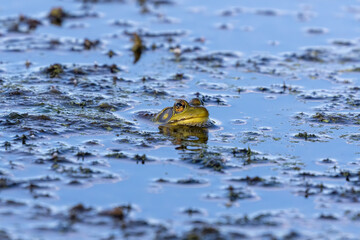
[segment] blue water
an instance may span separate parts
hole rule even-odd
[[[281,238],[293,230],[305,239],[359,239],[359,219],[351,218],[360,212],[360,204],[338,193],[330,194],[323,192],[304,197],[304,190],[318,191],[314,184],[323,184],[330,189],[358,189],[356,174],[359,170],[359,140],[349,141],[350,134],[359,134],[359,125],[352,116],[347,123],[328,123],[316,121],[310,117],[296,118],[301,112],[312,116],[319,112],[324,113],[359,114],[359,106],[348,106],[350,99],[360,99],[358,71],[348,71],[359,65],[358,16],[360,7],[357,1],[225,1],[174,1],[173,5],[154,6],[151,2],[147,4],[151,13],[142,14],[138,2],[132,1],[90,4],[83,4],[79,1],[28,1],[14,0],[0,6],[1,95],[0,110],[1,123],[0,143],[11,142],[11,149],[0,148],[0,167],[10,179],[27,181],[45,176],[57,177],[58,181],[40,183],[47,187],[34,192],[48,193],[49,197],[38,197],[23,186],[0,190],[0,229],[6,232],[11,239],[98,239],[113,235],[115,239],[125,239],[127,231],[143,231],[141,227],[126,230],[114,227],[109,219],[95,214],[90,220],[106,219],[104,224],[78,222],[71,225],[72,231],[63,230],[59,227],[67,224],[68,209],[80,203],[99,212],[121,205],[131,204],[134,208],[128,218],[132,220],[143,220],[165,226],[168,232],[183,236],[196,225],[190,220],[200,220],[219,229],[225,235],[233,230],[261,240],[265,233]],[[161,135],[154,124],[137,119],[137,111],[158,111],[173,104],[174,100],[180,98],[191,100],[198,93],[211,99],[204,104],[217,126],[209,130],[206,143],[195,143],[186,150],[178,148],[185,143],[173,136]],[[123,70],[112,75],[107,71],[75,77],[68,75],[52,79],[40,72],[53,63],[96,69],[94,65],[115,64]],[[155,137],[152,143],[145,135],[128,133],[122,128],[109,129],[97,127],[92,123],[106,115],[96,109],[101,101],[127,104],[127,107],[106,111],[114,118],[131,122],[132,130]],[[80,180],[80,185],[67,184],[74,179],[66,172],[55,171],[50,160],[55,150],[70,162],[58,164],[71,168],[87,167],[101,172]],[[222,173],[181,159],[185,156],[190,156],[193,149],[218,153],[216,159],[222,159],[226,167]],[[186,32],[180,36],[141,37],[148,48],[137,63],[133,64],[131,37],[123,31],[136,32],[163,33]],[[257,223],[251,227],[221,224],[224,216],[234,219],[246,216],[255,217],[264,213],[272,213],[271,218],[281,222],[280,226],[271,227]],[[52,114],[54,135],[38,129],[53,129],[42,121],[27,120],[18,125],[5,125],[6,118],[11,112],[26,113],[30,115]],[[18,18],[19,14],[38,19],[44,23],[29,33],[15,33],[8,31],[7,20]],[[330,49],[322,61],[307,61],[300,58],[286,60],[284,54],[302,55],[309,46]],[[46,18],[51,8],[59,6],[80,18],[66,19],[61,27],[53,25]],[[267,187],[228,181],[232,178],[275,177],[281,182],[281,186]],[[252,149],[265,162],[245,165],[246,158],[235,157],[231,152],[235,149]],[[226,188],[230,185],[243,188],[254,194],[252,198],[229,201]],[[222,57],[222,67],[214,66],[212,62],[199,63],[194,58],[220,52],[238,55]],[[97,48],[87,51],[81,49],[84,38],[101,41]],[[27,97],[12,98],[8,92],[18,88],[32,92]],[[133,239],[156,239],[154,228],[145,226],[147,233]],[[349,171],[353,174],[349,182],[343,177],[332,177],[331,172]],[[201,184],[177,184],[176,180],[190,178],[204,180]],[[314,141],[297,138],[296,134],[305,132],[318,135]],[[183,73],[190,78],[174,82],[167,79],[177,73]],[[339,46],[331,44],[335,38],[355,43],[351,46]],[[118,150],[128,156],[122,160],[105,156]],[[70,101],[90,101],[85,108],[69,106]],[[116,20],[124,20],[135,24],[128,27],[121,27],[111,24]],[[60,40],[61,44],[50,51],[46,47],[50,39]],[[46,216],[37,213],[36,206],[48,207],[52,213]],[[186,208],[199,209],[202,214],[189,216],[182,212]],[[309,99],[312,93],[327,96],[341,96],[336,100],[330,98]],[[145,155],[153,161],[137,162],[132,158],[136,155]],[[95,118],[85,121],[85,129],[76,121],[94,113]],[[171,50],[177,46],[186,60],[180,61]],[[16,134],[29,136],[28,145],[24,145],[16,138]],[[145,94],[144,88],[164,91],[164,95]],[[299,172],[317,172],[321,177],[301,177]],[[6,204],[6,199],[22,202],[25,206],[17,207]],[[56,87],[63,95],[46,95],[47,90]],[[325,158],[336,159],[336,164],[318,164]],[[321,214],[336,216],[336,220],[320,219]],[[347,83],[334,81],[331,76],[351,80]],[[99,17],[85,17],[80,15],[87,12],[96,13]],[[199,47],[198,51],[187,53],[183,51],[189,47]],[[89,152],[92,156],[76,157],[79,151]],[[111,49],[119,55],[110,58],[105,54]],[[298,90],[281,92],[283,85]],[[309,33],[309,29],[321,29],[323,33]],[[342,60],[349,55],[355,56],[351,62]],[[172,183],[158,183],[159,178],[170,180]],[[113,83],[113,76],[127,80]],[[31,139],[31,128],[36,129],[36,135]],[[31,62],[30,68],[25,68],[25,61]],[[107,174],[113,174],[114,179],[106,179]],[[95,139],[98,145],[86,144]],[[230,29],[219,29],[224,23]],[[204,42],[195,42],[195,38],[202,38]],[[70,127],[66,119],[73,117]],[[7,51],[12,46],[19,51]],[[153,43],[159,48],[150,50]],[[144,76],[153,80],[141,81]],[[203,159],[213,156],[204,154]],[[245,124],[236,124],[239,119]],[[223,16],[226,11],[231,16]]]

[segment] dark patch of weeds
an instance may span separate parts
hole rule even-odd
[[[319,138],[314,134],[309,134],[306,132],[302,132],[304,133],[299,133],[294,136],[296,138],[304,139],[306,141],[312,139],[314,139]]]
[[[204,150],[201,150],[203,151],[192,153],[184,153],[181,159],[184,161],[186,161],[194,164],[198,164],[202,165],[203,168],[207,168],[211,169],[215,171],[222,172],[225,168],[225,161],[222,156],[221,153]]]
[[[100,42],[101,41],[97,40],[92,41],[88,39],[85,39],[83,43],[83,45],[82,43],[84,49],[87,50],[95,49],[100,43]]]
[[[111,64],[113,65],[108,66],[108,70],[109,69],[111,73],[117,73],[121,71],[121,67],[120,69],[116,64]]]
[[[85,213],[89,212],[93,210],[91,207],[86,207],[82,204],[78,204],[76,205],[75,205],[68,210],[69,217],[70,221],[75,222],[79,222],[83,221],[81,215]]]
[[[246,178],[236,179],[237,180],[235,181],[245,182],[249,185],[256,185],[265,181],[265,179],[257,176],[253,177],[246,176]],[[233,182],[235,179],[232,179]]]
[[[42,192],[36,193],[38,192],[33,192],[32,196],[33,196],[34,199],[41,198],[54,198],[54,196],[47,192]]]
[[[251,156],[255,155],[259,154],[258,153],[251,150],[250,147],[246,148],[239,149],[236,147],[232,149],[232,153],[234,157],[239,157],[243,158],[244,157],[251,158]]]
[[[174,75],[174,79],[177,80],[183,80],[184,78],[184,74],[182,73],[178,73]]]
[[[158,178],[160,179],[155,180],[155,182],[160,183],[168,183],[171,181],[163,178]]]
[[[213,226],[207,225],[203,225],[205,226],[195,227],[192,229],[187,233],[185,235],[183,239],[186,240],[194,240],[209,239],[213,239],[222,240],[226,238],[224,237],[223,237],[220,231],[221,230],[219,230]]]
[[[261,154],[250,149],[250,147],[247,148],[240,149],[236,148],[233,148],[231,151],[232,155],[236,158],[239,158],[243,160],[243,165],[259,164],[264,163],[269,163],[269,159],[265,156],[258,156]]]
[[[323,176],[322,175],[315,172],[306,171],[302,171],[297,174],[299,177],[305,177],[303,178],[307,177],[312,178]]]
[[[195,57],[194,60],[195,61],[198,63],[214,68],[223,68],[224,66],[225,59],[223,58],[225,57],[220,54],[213,53],[215,54],[211,54]]]
[[[75,75],[86,75],[87,74],[85,70],[84,70],[80,67],[76,67],[72,69],[71,72]]]
[[[28,137],[27,136],[23,134],[21,137],[18,137],[19,140],[21,140],[23,145],[25,145],[27,140],[28,140]]]
[[[24,188],[30,190],[28,191],[33,192],[38,189],[47,189],[50,187],[42,185],[41,185],[31,182],[30,182],[24,186]]]
[[[360,134],[358,133],[351,133],[353,134],[349,134],[341,135],[340,137],[349,140],[347,141],[351,143],[355,142],[359,142],[360,140]],[[359,123],[360,125],[360,122]]]
[[[140,60],[142,54],[145,49],[145,47],[141,38],[137,33],[134,33],[133,36],[133,40],[132,38],[133,44],[132,49],[131,49],[133,53],[134,57],[133,63],[135,64],[136,63]]]
[[[63,22],[65,19],[66,18],[70,16],[63,8],[59,7],[55,7],[51,9],[48,15],[48,18],[51,23],[52,24],[57,26],[61,26]]]
[[[123,206],[118,206],[113,208],[113,209],[101,211],[99,214],[99,215],[104,216],[108,216],[116,220],[118,220],[123,221],[125,218],[130,212],[133,209],[131,205],[127,205]]]
[[[142,30],[138,30],[137,34],[142,37],[153,38],[164,38],[168,39],[171,38],[184,36],[186,33],[186,31],[179,30],[171,31],[154,32]],[[128,36],[133,36],[134,34],[134,32],[126,31],[126,29],[123,33]]]
[[[20,114],[16,112],[11,112],[6,118],[9,120],[16,120],[23,119],[29,116],[28,115],[27,113]]]
[[[280,226],[283,224],[272,219],[276,217],[276,215],[271,213],[260,213],[252,217],[245,215],[241,217],[235,219],[231,219],[231,217],[225,217],[226,221],[221,223],[226,225],[243,226],[241,227],[247,226],[258,227],[262,226],[273,227]]]
[[[48,75],[51,78],[60,78],[61,76],[64,72],[64,66],[60,64],[56,63],[57,64],[50,65],[49,67],[45,68],[44,73]]]
[[[85,157],[93,156],[92,155],[92,154],[88,152],[80,151],[76,153],[76,156],[79,160],[81,158],[83,161]]]
[[[48,121],[52,120],[49,116],[45,115],[31,115],[30,117],[35,120],[41,120]]]
[[[360,123],[360,114],[348,113],[345,114],[341,113],[321,113],[317,112],[316,114],[311,116],[311,120],[317,122],[325,123],[338,124],[355,124],[359,125]]]
[[[3,202],[0,199],[0,205],[2,205],[2,204],[6,206],[15,207],[22,207],[28,205],[24,202],[17,201],[15,200],[10,199],[8,200],[7,200]],[[0,238],[1,240],[2,238],[0,236]],[[0,235],[1,236],[1,233]]]
[[[203,103],[207,104],[207,103],[220,105],[221,106],[227,106],[226,100],[221,96],[219,95],[213,95],[215,96],[209,95],[204,95],[198,92],[194,94],[196,97],[200,99]]]
[[[338,188],[328,192],[327,195],[333,198],[335,198],[334,201],[343,202],[347,202],[358,203],[360,200],[360,191],[358,188],[352,187],[351,188],[347,187],[338,187]]]
[[[177,73],[173,75],[168,78],[168,80],[173,81],[177,81],[188,80],[191,78],[183,73]]]
[[[11,143],[9,141],[5,141],[3,147],[4,145],[5,150],[9,150],[11,147]],[[1,175],[1,174],[0,173],[0,175]]]
[[[298,193],[300,195],[306,197],[304,198],[309,198],[310,196],[314,196],[319,194],[319,191],[314,189],[311,189],[310,187],[306,187],[308,188],[305,188],[305,190],[299,190]]]
[[[336,160],[335,159],[325,158],[326,159],[322,159],[318,162],[320,163],[327,164],[335,164],[336,162]]]
[[[360,72],[360,67],[350,67],[352,68],[347,68],[340,71],[342,72]]]
[[[256,87],[256,91],[262,92],[263,93],[272,91],[269,89],[271,88],[265,87]]]
[[[203,212],[201,210],[193,208],[188,208],[186,209],[185,209],[181,212],[183,213],[189,215],[187,216],[198,215],[203,214]]]
[[[235,182],[243,182],[247,184],[248,185],[254,186],[271,187],[275,187],[281,185],[281,181],[280,183],[275,177],[271,177],[270,179],[263,178],[258,176],[252,177],[247,176],[244,178],[231,178],[230,181]]]
[[[83,184],[81,181],[77,180],[72,180],[67,183],[68,185],[79,186]]]
[[[227,192],[227,199],[228,199],[230,203],[240,200],[252,198],[254,198],[254,196],[250,191],[243,188],[236,188],[231,185],[230,185],[226,188]]]
[[[26,68],[29,68],[32,64],[30,61],[26,60],[25,65]]]
[[[116,111],[117,108],[114,106],[108,103],[104,102],[100,104],[99,103],[98,107],[100,110],[105,111],[105,110],[112,111]]]
[[[360,99],[348,98],[346,100],[346,104],[353,107],[358,108],[360,107]]]
[[[6,189],[18,186],[21,183],[12,180],[8,178],[2,177],[0,179],[0,189]]]
[[[332,221],[339,220],[338,217],[334,216],[336,215],[330,214],[326,214],[322,213],[318,218],[324,220],[330,220]]]
[[[110,153],[105,155],[105,157],[113,158],[122,159],[128,158],[128,156],[121,152],[113,152],[115,153]]]
[[[147,156],[145,154],[141,155],[137,154],[132,158],[137,161],[135,162],[137,163],[141,162],[142,164],[146,164],[144,163],[148,161],[148,160]]]
[[[175,182],[178,184],[192,185],[195,184],[203,184],[204,182],[204,181],[192,178],[189,178],[185,179],[180,179]]]
[[[176,184],[191,185],[203,184],[207,182],[205,180],[195,179],[190,177],[190,178],[174,180],[170,180],[161,178],[155,180],[156,183],[172,183]]]
[[[58,173],[65,174],[71,178],[78,179],[93,179],[95,175],[99,176],[100,177],[107,178],[106,174],[103,172],[102,171],[93,169],[89,167],[84,166],[80,166],[76,168],[74,167],[67,167],[66,165],[62,165],[56,162],[53,164],[52,164],[51,168]]]
[[[142,93],[150,96],[157,97],[166,96],[170,94],[165,90],[162,90],[158,88],[151,87],[146,85],[143,86],[139,89]]]
[[[9,32],[26,33],[28,33],[37,29],[38,26],[42,25],[42,23],[41,21],[34,18],[28,17],[23,15],[19,15],[18,19],[14,21],[8,29]]]
[[[312,62],[323,63],[329,60],[330,53],[329,52],[327,49],[322,49],[308,48],[310,49],[306,49],[304,53],[300,54],[294,53],[286,56],[286,61],[289,61],[300,60]]]
[[[111,57],[116,56],[116,54],[113,50],[109,50],[106,54],[109,58],[113,58]]]

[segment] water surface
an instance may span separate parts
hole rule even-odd
[[[127,0],[89,1],[28,1],[14,0],[0,7],[0,128],[0,239],[291,239],[359,239],[360,120],[359,65],[359,20],[360,6],[357,1],[225,1],[133,1]],[[138,111],[155,112],[172,105],[179,97],[188,100],[195,97],[202,99],[217,127],[185,136],[181,134],[164,134],[154,123],[138,118]],[[142,39],[141,54],[134,52],[134,32]]]

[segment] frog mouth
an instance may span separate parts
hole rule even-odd
[[[195,117],[183,118],[175,120],[169,121],[168,124],[173,125],[177,124],[178,125],[194,126],[199,127],[207,127],[208,117],[204,117],[200,116],[202,117]]]

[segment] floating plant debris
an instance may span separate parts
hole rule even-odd
[[[277,1],[269,1],[268,6],[260,2],[244,2],[223,8],[214,0],[210,0],[203,6],[190,1],[156,0],[114,0],[24,1],[14,0],[1,6],[0,33],[0,193],[0,239],[136,239],[328,239],[358,239],[360,232],[360,133],[360,90],[359,86],[360,58],[360,42],[356,31],[360,10],[355,0],[328,2],[326,8],[320,0],[301,4],[289,1],[286,6]],[[194,99],[190,104],[195,108],[203,106],[208,110],[211,126],[201,127],[181,127],[168,124],[155,124],[151,119],[167,106],[166,115],[178,115],[184,108],[175,104],[176,99]],[[198,111],[194,111],[191,117],[196,119]]]
[[[50,78],[59,78],[61,74],[65,73],[64,72],[64,68],[63,70],[64,67],[60,64],[57,63],[57,64],[50,65],[49,67],[44,70],[44,72],[50,76]]]
[[[51,9],[48,15],[48,17],[51,23],[58,26],[61,26],[65,18],[69,17],[69,14],[60,7],[56,7]]]
[[[131,50],[132,50],[134,56],[134,60],[133,62],[134,64],[139,61],[143,52],[145,48],[145,45],[144,47],[143,42],[139,35],[136,33],[134,33],[133,36],[133,45]]]

